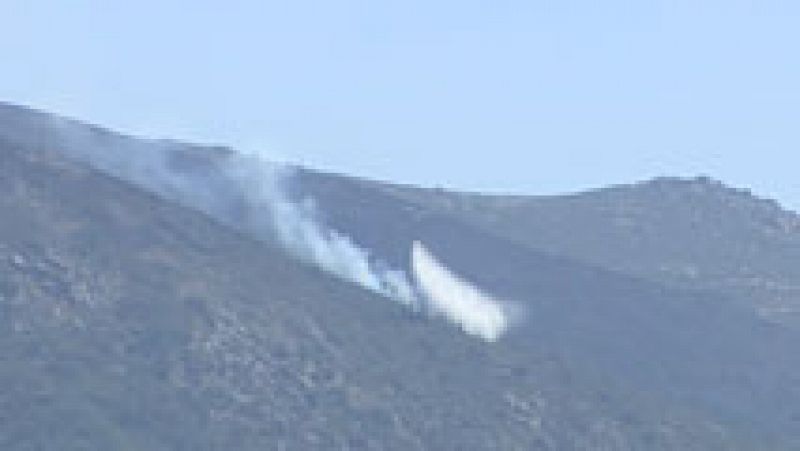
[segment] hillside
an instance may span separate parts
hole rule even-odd
[[[763,317],[796,325],[800,319],[800,250],[800,215],[784,209],[774,201],[757,197],[746,190],[731,188],[706,176],[692,179],[662,178],[631,185],[621,185],[578,194],[558,196],[497,196],[469,195],[378,184],[381,189],[429,209],[444,211],[478,227],[484,231],[513,241],[528,248],[573,258],[616,271],[678,287],[716,291],[751,302]]]
[[[302,170],[291,177],[293,196],[313,196],[325,222],[394,267],[408,268],[411,242],[422,241],[451,268],[500,297],[517,303],[525,313],[501,340],[491,344],[468,335],[438,317],[430,317],[303,262],[253,227],[238,223],[243,211],[227,204],[239,198],[235,192],[219,194],[227,207],[202,211],[186,207],[180,195],[164,196],[147,183],[147,170],[127,181],[95,169],[63,149],[70,146],[95,146],[110,154],[163,145],[68,121],[71,135],[82,139],[66,143],[46,114],[4,105],[0,110],[0,331],[3,350],[0,439],[3,449],[347,449],[466,449],[740,449],[797,447],[800,413],[794,331],[762,320],[745,303],[721,290],[699,290],[634,275],[580,256],[524,245],[509,232],[487,232],[483,216],[441,206],[441,195]],[[227,150],[172,142],[168,148],[190,158],[180,160],[182,169],[219,181],[216,163]]]

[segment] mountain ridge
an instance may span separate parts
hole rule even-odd
[[[441,193],[455,196],[493,198],[506,198],[512,201],[542,198],[562,198],[591,195],[611,191],[630,189],[647,189],[660,186],[695,188],[702,186],[718,188],[718,193],[740,194],[760,204],[776,206],[785,213],[800,216],[800,213],[769,196],[757,194],[749,188],[732,185],[710,175],[701,173],[687,176],[659,175],[630,182],[613,183],[596,187],[577,190],[554,194],[525,193],[512,191],[508,192],[487,193],[476,190],[424,186],[361,175],[353,175],[288,162],[282,164],[326,176],[353,178],[371,184]],[[52,119],[65,122],[78,127],[84,127],[100,134],[111,134],[115,136],[134,140],[156,142],[227,152],[234,152],[231,146],[221,143],[201,143],[167,137],[151,137],[129,133],[112,132],[106,127],[91,121],[54,113],[28,105],[18,104],[0,100],[0,112],[6,111],[6,122],[9,116],[22,117],[29,121],[38,121]]]
[[[6,358],[16,357],[1,367],[4,385],[21,388],[4,392],[3,405],[29,406],[13,421],[4,422],[7,448],[27,443],[51,446],[58,440],[62,449],[93,447],[121,448],[126,441],[134,448],[180,448],[211,449],[221,446],[254,447],[266,440],[279,440],[299,446],[375,444],[410,446],[423,437],[427,446],[448,448],[466,439],[471,443],[501,443],[505,440],[544,440],[544,444],[568,443],[564,419],[547,428],[557,427],[558,435],[506,430],[507,438],[495,435],[496,427],[486,428],[489,437],[463,431],[461,440],[452,435],[454,425],[447,426],[447,404],[461,409],[468,400],[457,395],[457,402],[430,405],[422,418],[439,425],[434,431],[416,423],[412,436],[395,443],[389,425],[361,430],[351,414],[342,414],[340,427],[293,424],[285,415],[313,418],[314,404],[321,402],[330,413],[338,398],[303,401],[318,384],[338,386],[342,371],[334,363],[344,344],[358,338],[352,325],[347,326],[348,335],[337,337],[329,325],[337,310],[323,309],[324,315],[308,317],[308,313],[329,303],[302,303],[299,310],[269,294],[270,303],[258,302],[253,290],[245,289],[248,302],[221,303],[214,293],[226,289],[213,274],[234,276],[221,268],[231,266],[229,244],[216,233],[218,227],[192,212],[185,212],[111,179],[98,184],[93,170],[28,154],[19,161],[4,146],[2,183],[17,186],[11,197],[3,196],[2,210],[10,214],[2,225],[4,265],[4,306]],[[410,367],[420,372],[429,356],[444,359],[458,342],[463,349],[449,367],[468,365],[463,377],[487,376],[504,368],[479,367],[469,361],[482,360],[488,348],[471,339],[459,338],[442,349],[422,334],[394,333],[393,339],[422,340],[422,346],[401,347],[406,357],[423,359]],[[374,344],[382,342],[386,327],[396,322],[428,330],[441,337],[460,337],[448,328],[407,317],[400,305],[374,300],[370,303],[383,312],[389,307],[393,314],[358,320],[367,304],[360,304],[357,317],[345,312],[346,324],[356,318],[359,325],[380,324],[380,335],[367,340]],[[343,354],[361,369],[351,374],[370,374],[363,365],[383,361],[400,370],[403,359],[380,345],[379,357],[370,345],[356,353]],[[520,394],[514,388],[507,399],[538,425],[537,406],[542,395]],[[297,358],[301,361],[288,367],[288,378],[264,392],[257,381]],[[235,260],[252,266],[264,248],[260,245],[234,245],[245,254]],[[332,294],[344,288],[358,299],[368,293],[332,280],[325,291],[341,303],[349,298]],[[153,219],[143,219],[123,212],[140,201],[154,206]],[[600,431],[595,439],[583,431],[578,410],[571,421],[577,421],[573,445],[583,440],[613,440]],[[419,387],[400,389],[407,399],[405,409],[418,409],[427,403],[415,399]],[[554,361],[539,369],[520,363],[516,379],[534,369],[540,384]],[[186,251],[203,261],[219,259],[227,264],[213,269],[179,256]],[[50,439],[29,433],[38,424],[52,424]],[[269,267],[292,273],[297,263],[280,260]],[[286,285],[281,291],[298,289],[281,276],[282,284],[266,283],[271,291]],[[32,204],[48,217],[44,222],[25,213]],[[103,234],[134,239],[119,241],[109,249]],[[391,370],[379,370],[376,381],[392,382]],[[304,370],[303,353],[316,349],[309,357],[315,370]],[[268,414],[247,399],[253,396],[276,413]],[[274,395],[287,390],[297,390],[298,400]],[[175,224],[162,229],[150,229],[153,220]],[[327,276],[309,267],[315,285]],[[264,273],[247,276],[252,282],[264,285]],[[80,186],[89,181],[93,196],[83,196]],[[123,394],[131,390],[142,400],[140,405]],[[554,408],[573,409],[564,398]],[[114,231],[118,227],[134,227],[137,233]],[[63,411],[74,411],[72,417],[52,417]],[[267,429],[249,423],[258,417]],[[480,407],[503,407],[491,400]],[[459,394],[463,381],[449,388]],[[468,419],[464,411],[456,411],[457,418]],[[503,419],[515,411],[504,407]],[[398,414],[404,423],[412,419],[406,414]],[[201,238],[211,231],[214,242]],[[36,369],[41,360],[49,370]],[[78,386],[83,394],[69,395]],[[55,173],[68,179],[53,181]],[[65,228],[52,229],[52,224],[63,224]],[[278,314],[279,323],[267,319]],[[411,349],[420,349],[424,352],[407,354]],[[228,421],[218,415],[234,415]],[[51,284],[55,291],[42,290]],[[168,430],[157,423],[171,424]],[[189,407],[199,403],[203,410]],[[364,403],[355,398],[347,403]],[[193,344],[197,333],[201,341]]]
[[[267,444],[309,448],[417,448],[454,449],[466,446],[557,449],[671,449],[792,448],[797,442],[798,400],[793,330],[763,320],[721,292],[662,283],[566,255],[552,255],[500,233],[489,233],[482,217],[465,217],[429,199],[411,198],[368,181],[299,170],[292,180],[292,195],[316,199],[322,220],[397,267],[408,268],[410,242],[421,239],[448,265],[498,295],[524,303],[528,318],[495,344],[468,337],[436,317],[428,318],[296,259],[274,243],[142,188],[71,159],[58,150],[64,143],[47,135],[46,123],[18,129],[0,113],[0,135],[21,138],[0,140],[0,275],[5,364],[0,366],[0,377],[10,389],[0,399],[4,406],[24,406],[15,420],[5,423],[6,447],[55,444],[31,432],[38,423],[51,425],[66,448],[118,448],[127,440],[133,449],[263,448]],[[107,131],[80,142],[121,153],[128,148]],[[173,143],[167,147],[205,154],[224,151]],[[216,171],[213,158],[201,158],[201,173]],[[180,168],[195,170],[195,159]],[[68,418],[56,412],[80,412]]]

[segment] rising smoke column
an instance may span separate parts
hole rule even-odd
[[[252,211],[257,213],[251,217],[253,229],[273,235],[284,248],[297,257],[315,265],[329,273],[416,309],[419,309],[419,300],[404,271],[389,268],[384,262],[373,260],[368,250],[358,246],[348,236],[328,227],[320,220],[313,199],[307,198],[301,202],[294,201],[287,194],[285,188],[287,178],[291,176],[291,169],[267,163],[256,156],[238,157],[228,163],[226,170],[241,187],[241,192],[245,194]]]
[[[427,306],[431,313],[443,316],[461,327],[466,333],[478,336],[489,342],[495,341],[505,332],[509,325],[509,306],[485,293],[475,286],[459,277],[442,264],[419,242],[415,241],[412,246],[412,267],[415,279],[427,301]]]
[[[333,275],[403,304],[416,311],[425,311],[453,322],[466,332],[489,341],[496,341],[509,326],[509,311],[504,305],[455,275],[441,264],[419,243],[415,242],[412,251],[412,264],[417,285],[412,285],[405,271],[390,268],[386,263],[373,258],[368,250],[357,245],[349,236],[325,226],[312,199],[293,199],[285,188],[295,172],[292,168],[267,161],[257,155],[246,155],[229,149],[199,148],[169,141],[140,140],[88,128],[82,124],[55,117],[50,127],[41,130],[42,144],[59,149],[101,171],[183,205],[203,212],[224,224],[243,230],[261,239],[278,243],[290,254]]]
[[[245,231],[265,241],[277,242],[290,254],[335,276],[402,303],[416,310],[420,310],[420,301],[405,272],[373,259],[368,250],[358,246],[347,236],[324,225],[312,199],[293,199],[286,188],[295,171],[291,167],[270,162],[255,154],[244,154],[225,148],[196,147],[169,141],[145,140],[116,135],[62,118],[54,117],[48,127],[40,131],[43,142],[103,172],[136,185],[180,204],[203,212],[226,225]]]

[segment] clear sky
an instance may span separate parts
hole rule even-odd
[[[570,191],[664,175],[706,174],[781,200],[787,207],[800,208],[800,2],[771,0],[361,0],[218,0],[2,0],[0,14],[0,100],[26,104],[141,135],[223,143],[320,168],[404,182],[497,192],[549,193]]]

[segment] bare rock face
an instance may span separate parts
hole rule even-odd
[[[526,319],[493,344],[474,339],[437,318],[429,318],[293,259],[276,245],[66,157],[48,131],[45,114],[0,105],[0,387],[0,449],[793,449],[798,443],[797,336],[791,329],[765,322],[752,312],[750,301],[731,299],[724,290],[695,291],[661,278],[644,279],[621,273],[601,247],[559,248],[555,228],[571,225],[562,209],[609,212],[608,236],[622,226],[648,230],[654,224],[641,197],[612,192],[614,200],[506,200],[422,191],[312,172],[301,172],[294,181],[297,195],[314,195],[327,222],[395,266],[407,268],[409,243],[421,239],[458,272],[525,307]],[[519,227],[551,232],[546,254],[516,229],[485,228],[512,211]],[[214,174],[217,151],[171,142],[194,150],[175,163]],[[657,199],[721,190],[712,181],[654,187]],[[686,278],[713,287],[709,261],[679,260]],[[114,151],[117,142],[131,139],[89,126],[82,134]],[[766,206],[763,218],[774,234],[792,228],[789,218],[773,224]],[[549,212],[550,223],[527,222],[526,211]],[[674,261],[652,252],[641,263]],[[698,215],[713,214],[705,206]]]

